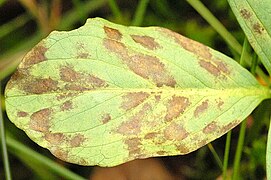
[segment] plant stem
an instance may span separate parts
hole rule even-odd
[[[59,175],[67,179],[76,180],[84,180],[84,178],[70,171],[62,166],[59,165],[50,159],[34,151],[18,141],[9,136],[7,136],[7,144],[11,150],[13,150],[14,155],[19,157],[21,156],[28,157],[33,161],[39,162],[41,164],[45,167],[49,169]]]
[[[1,133],[0,131],[1,139],[0,137],[1,141],[2,151],[3,159],[5,174],[7,180],[11,180],[12,179],[11,176],[10,167],[8,157],[6,142],[5,132],[4,123],[2,112],[2,106],[1,95],[0,97],[0,129]],[[0,83],[0,92],[2,92],[1,87],[1,80]]]
[[[241,124],[239,135],[237,147],[234,160],[233,169],[233,175],[232,179],[235,180],[239,179],[239,174],[240,164],[243,148],[244,143],[245,135],[247,120],[246,118]]]
[[[111,10],[115,17],[115,18],[119,19],[123,19],[121,18],[123,17],[121,12],[115,0],[110,0],[108,1],[109,5],[109,6]]]
[[[222,162],[220,158],[214,148],[211,143],[208,143],[208,147],[211,152],[213,155],[218,165],[221,169],[222,171],[223,167]]]
[[[223,168],[223,180],[226,180],[227,178],[227,173],[228,163],[230,148],[231,136],[231,132],[233,131],[229,131],[227,134],[226,141],[225,151],[224,153]]]
[[[223,37],[227,44],[237,52],[238,52],[240,55],[242,51],[242,47],[240,44],[235,38],[224,26],[204,5],[200,0],[187,0],[188,3],[204,18],[218,33],[219,34]]]
[[[138,4],[135,14],[134,18],[132,22],[132,25],[136,26],[140,26],[142,23],[144,16],[149,0],[140,0],[140,2]]]

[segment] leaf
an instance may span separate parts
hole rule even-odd
[[[270,0],[260,0],[262,1],[254,0],[228,0],[232,10],[236,17],[241,27],[245,33],[251,45],[260,58],[267,71],[271,74],[271,48],[270,50],[271,44],[271,23],[270,19],[271,15],[271,5]]]
[[[259,84],[251,74],[230,58],[197,42],[186,38],[167,29],[156,27],[141,28],[137,27],[127,27],[115,24],[99,18],[89,19],[83,27],[69,32],[53,32],[36,46],[27,54],[7,85],[5,94],[7,114],[14,124],[25,131],[31,139],[40,145],[49,149],[54,155],[63,160],[83,165],[114,166],[135,159],[159,156],[186,154],[199,148],[221,136],[241,122],[263,99],[270,98],[269,90]]]

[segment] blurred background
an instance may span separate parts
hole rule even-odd
[[[217,32],[187,1],[170,0],[50,0],[0,0],[0,69],[1,91],[1,101],[6,133],[11,138],[7,138],[9,161],[13,179],[67,179],[41,163],[33,158],[21,152],[23,148],[29,148],[37,152],[40,156],[48,158],[68,171],[72,171],[84,178],[101,179],[214,179],[222,179],[221,161],[223,161],[226,135],[192,153],[184,156],[176,156],[134,161],[112,168],[87,167],[66,163],[53,157],[48,150],[41,148],[30,140],[23,131],[16,128],[8,119],[5,113],[4,98],[4,87],[24,55],[36,44],[54,30],[71,30],[82,26],[88,18],[101,17],[116,23],[125,25],[148,26],[160,26],[168,28],[190,38],[209,46],[234,58],[239,58],[238,53],[226,43],[224,39]],[[265,154],[267,130],[269,122],[267,108],[270,112],[269,102],[265,101],[258,107],[248,119],[245,142],[240,167],[240,175],[245,179],[265,179]],[[244,40],[244,35],[237,22],[226,0],[215,1],[211,0],[202,0],[202,2],[236,39],[241,45]],[[230,177],[232,171],[232,166],[240,127],[236,127],[232,132],[228,172]],[[1,155],[0,160],[0,179],[5,179],[5,173]]]

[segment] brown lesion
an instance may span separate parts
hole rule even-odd
[[[167,107],[167,113],[165,117],[165,121],[170,121],[180,116],[190,104],[189,99],[186,97],[180,96],[176,96],[174,95],[168,102]]]
[[[198,42],[185,37],[179,34],[168,29],[162,28],[157,28],[158,30],[167,36],[171,38],[178,44],[183,48],[188,51],[204,59],[210,59],[212,58],[212,54],[210,53],[210,49],[206,46]]]
[[[75,91],[81,91],[92,90],[96,88],[104,88],[108,86],[108,85],[105,81],[98,77],[92,74],[82,73],[84,72],[79,72],[74,69],[74,67],[68,66],[62,66],[59,71],[59,75],[62,81],[66,82],[65,86],[64,87],[65,89]]]
[[[115,40],[120,41],[122,37],[122,35],[119,30],[113,28],[107,27],[109,26],[105,26],[103,27],[105,34],[106,32],[106,36],[110,39],[111,39]]]
[[[81,145],[82,145],[82,143],[87,139],[84,137],[85,136],[81,134],[77,134],[71,138],[70,141],[70,146],[73,147],[77,147]]]
[[[90,57],[90,53],[89,50],[86,50],[85,45],[83,43],[79,42],[77,45],[77,58],[80,59],[86,59]]]
[[[190,149],[189,147],[186,147],[188,146],[183,143],[178,143],[180,144],[176,144],[176,148],[179,152],[181,154],[186,154],[192,151]]]
[[[52,114],[53,110],[49,108],[45,108],[33,113],[30,117],[30,121],[29,123],[30,129],[31,129],[35,131],[43,132],[44,133],[49,131],[50,125],[50,121]]]
[[[197,106],[194,112],[194,117],[198,117],[208,109],[209,104],[208,100],[203,101],[199,106]]]
[[[255,23],[254,25],[253,23],[253,28],[254,32],[256,32],[258,34],[262,34],[264,31],[265,30],[263,26],[259,23]]]
[[[67,100],[69,101],[66,101],[62,104],[60,108],[62,112],[63,111],[68,111],[72,109],[73,109],[73,102],[71,100]]]
[[[252,16],[252,13],[246,9],[241,9],[240,12],[241,16],[245,19],[247,20],[248,19]]]
[[[18,117],[25,117],[29,115],[29,113],[24,111],[18,111],[17,114]]]
[[[80,73],[75,71],[72,67],[66,66],[62,67],[61,67],[59,72],[60,72],[59,74],[62,81],[69,82],[73,82],[77,81],[81,78],[81,74]]]
[[[106,114],[103,114],[101,118],[102,118],[102,123],[105,124],[109,122],[112,118],[110,114],[108,113],[104,113]]]
[[[38,79],[32,78],[34,79],[28,79],[30,80],[22,83],[22,88],[25,92],[33,94],[42,94],[52,92],[57,90],[58,88],[58,82],[50,78],[36,78]]]
[[[209,61],[201,59],[199,61],[199,65],[206,70],[211,74],[215,76],[216,77],[218,77],[224,74],[229,74],[230,72],[227,66],[224,62],[220,61],[217,60],[216,62],[215,60]],[[225,77],[224,75],[223,77]]]
[[[205,127],[204,126],[203,133],[207,134],[212,133],[216,132],[219,127],[217,123],[218,122],[213,121],[210,123]]]
[[[64,134],[62,133],[53,133],[47,132],[49,133],[45,133],[44,137],[46,141],[47,141],[52,145],[58,145],[62,143],[63,143],[63,142],[65,139],[66,138]]]
[[[176,83],[175,79],[171,76],[169,74],[166,70],[165,66],[157,57],[143,54],[141,53],[135,52],[131,50],[128,51],[127,47],[122,43],[105,38],[103,43],[106,49],[107,49],[117,54],[129,68],[130,69],[136,74],[145,79],[151,80],[159,87],[164,86],[162,85],[173,87],[175,87]]]
[[[221,134],[223,134],[227,132],[237,126],[240,122],[239,120],[234,120],[236,121],[233,121],[223,126],[219,129]]]
[[[142,92],[138,92],[128,93],[122,96],[123,102],[122,100],[121,108],[127,111],[131,109],[136,107],[141,104],[150,96],[149,93],[144,92],[140,91]]]
[[[172,123],[168,126],[165,129],[163,133],[164,133],[164,137],[168,140],[173,140],[180,141],[186,138],[189,134],[182,125],[177,124],[177,123],[174,122]]]
[[[67,161],[69,155],[68,151],[66,151],[59,147],[54,147],[51,151],[52,154],[60,159],[64,161]]]
[[[153,37],[148,36],[144,35],[146,36],[135,35],[131,35],[132,39],[137,43],[138,43],[144,47],[150,50],[154,50],[161,47],[155,40]]]
[[[141,154],[141,139],[137,137],[132,137],[134,138],[129,138],[125,139],[124,143],[128,146],[129,155],[129,159],[133,158],[131,157],[136,157]]]
[[[28,67],[32,65],[37,64],[41,62],[46,60],[47,59],[45,55],[46,51],[47,53],[48,47],[47,49],[43,43],[40,43],[32,49],[25,57],[23,61],[23,65],[24,67]]]
[[[151,133],[147,133],[144,137],[144,139],[153,139],[158,136],[158,133],[156,132],[149,132]]]
[[[151,106],[151,105],[147,103],[145,104],[144,104],[140,110],[128,119],[128,121],[125,121],[120,124],[116,131],[116,132],[121,134],[124,135],[136,135],[140,134],[142,125],[142,121],[147,115],[150,111],[152,107]]]

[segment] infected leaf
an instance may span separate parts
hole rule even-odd
[[[269,0],[263,0],[259,1],[255,0],[228,0],[232,10],[235,15],[247,38],[253,48],[260,58],[267,71],[271,74],[271,49],[266,47],[271,47],[271,25],[270,20],[271,14],[270,10],[271,8],[271,4]]]
[[[164,156],[186,154],[191,152],[218,138],[237,125],[263,100],[270,97],[268,88],[261,86],[251,74],[228,57],[204,45],[189,39],[167,29],[156,27],[141,28],[118,25],[99,18],[89,19],[83,27],[69,32],[53,32],[27,54],[7,85],[5,93],[7,114],[14,124],[25,131],[30,138],[40,145],[48,149],[56,156],[62,160],[83,165],[114,166],[131,160],[156,156]],[[250,13],[243,11],[243,16],[250,19]]]

